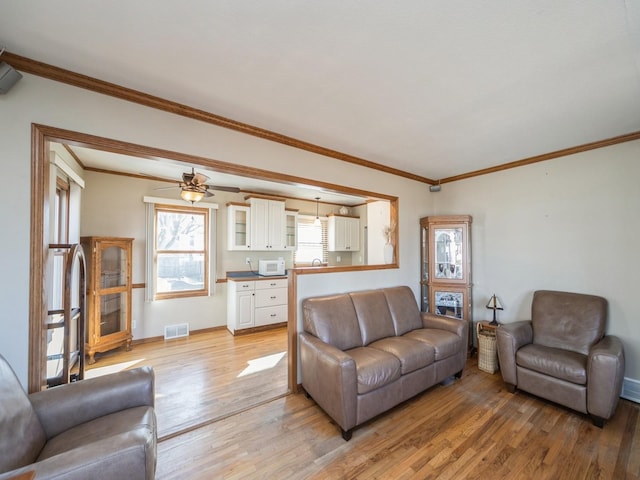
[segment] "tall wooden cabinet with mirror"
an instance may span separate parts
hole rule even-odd
[[[472,291],[471,266],[471,247],[470,230],[472,217],[467,215],[453,215],[449,216],[433,216],[425,217],[420,220],[421,232],[421,310],[439,315],[451,316],[464,319],[469,322],[469,349],[472,354],[473,350],[471,295]]]
[[[95,353],[107,351],[124,345],[129,351],[132,339],[131,318],[132,269],[132,238],[98,237],[81,237],[81,243],[86,256],[87,274],[87,306],[86,351],[90,364],[95,363]]]

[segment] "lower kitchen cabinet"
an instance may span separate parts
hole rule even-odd
[[[249,329],[268,326],[287,322],[287,307],[288,297],[287,278],[262,278],[253,280],[229,278],[228,283],[227,306],[227,328],[232,334],[245,333]]]

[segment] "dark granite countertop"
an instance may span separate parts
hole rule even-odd
[[[255,280],[268,279],[287,279],[286,270],[285,275],[279,276],[264,276],[260,275],[256,272],[250,271],[236,271],[232,272],[227,272],[227,280],[230,281]]]

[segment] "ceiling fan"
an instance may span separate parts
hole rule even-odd
[[[209,185],[205,183],[210,177],[195,171],[193,167],[190,173],[183,173],[182,180],[177,187],[171,187],[159,188],[158,190],[181,187],[181,198],[192,203],[192,204],[201,200],[205,197],[210,197],[215,195],[209,191],[209,189],[234,193],[240,192],[239,187],[233,187],[214,185]]]

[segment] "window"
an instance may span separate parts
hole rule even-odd
[[[321,219],[320,226],[315,223],[315,216],[300,215],[298,218],[297,233],[298,246],[294,256],[294,263],[297,265],[311,265],[314,259],[318,259],[325,263],[328,261],[327,240],[327,219]]]
[[[208,237],[209,227],[209,209],[155,205],[155,299],[204,295],[208,295],[209,245]]]

